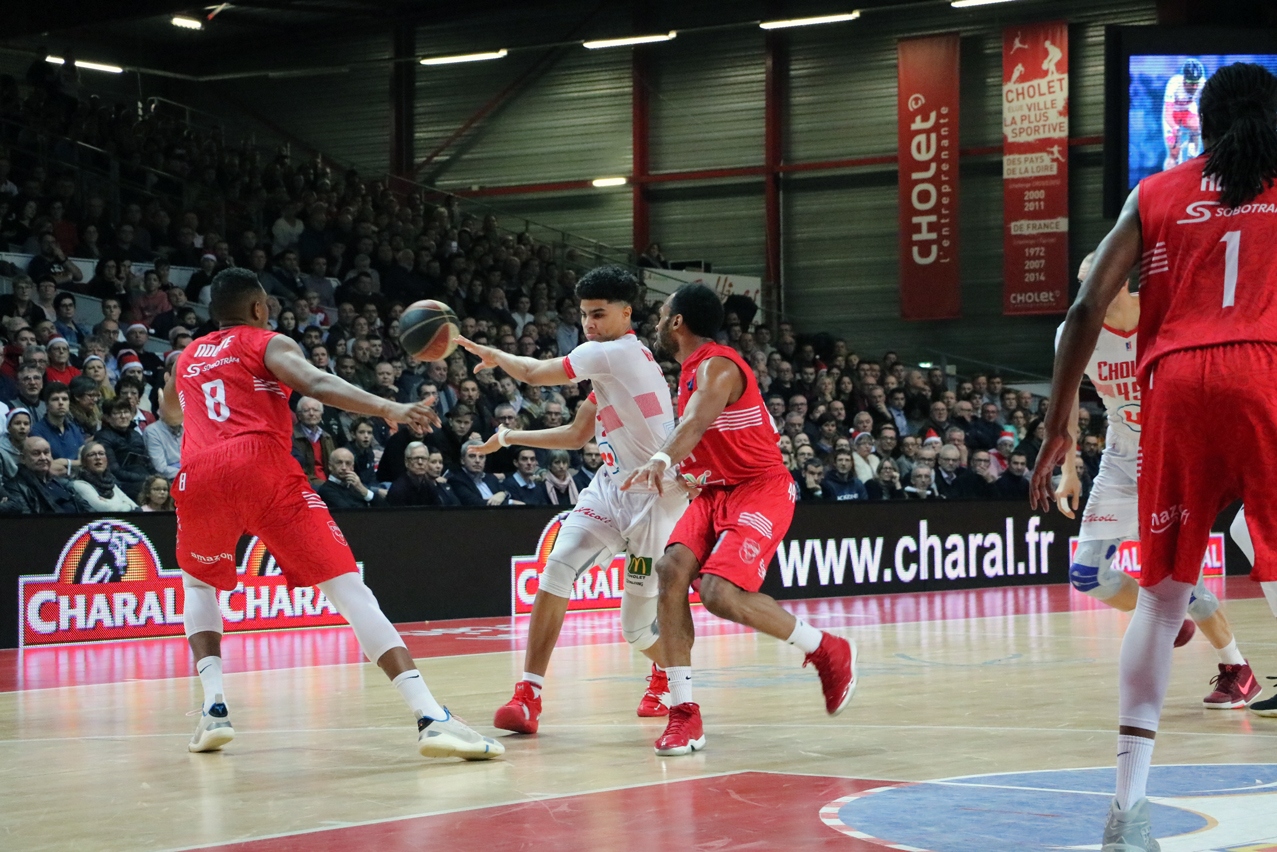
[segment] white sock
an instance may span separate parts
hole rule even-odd
[[[655,671],[660,672],[665,672],[667,670],[654,662],[652,664]]]
[[[544,686],[544,675],[539,675],[524,670],[522,680],[530,683],[533,687],[534,696],[539,697]]]
[[[1119,808],[1126,810],[1146,796],[1146,787],[1154,745],[1154,739],[1139,736],[1119,735],[1118,742],[1116,798]]]
[[[393,679],[393,683],[407,705],[414,713],[419,720],[424,715],[436,720],[446,719],[447,712],[436,700],[431,693],[418,670],[412,669],[400,674]]]
[[[671,706],[692,702],[693,698],[692,687],[692,668],[688,666],[670,666],[665,669],[669,680],[671,698],[670,702]]]
[[[814,653],[818,648],[822,639],[822,632],[804,622],[801,618],[797,618],[793,631],[786,641],[789,645],[794,645],[807,654]]]
[[[1245,661],[1238,649],[1235,636],[1226,647],[1215,649],[1216,653],[1221,664],[1230,665],[1244,665]]]
[[[222,659],[217,656],[206,656],[195,663],[204,693],[203,709],[205,713],[224,696]]]

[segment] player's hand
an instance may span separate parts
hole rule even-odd
[[[701,493],[703,489],[684,476],[678,476],[675,480],[676,484],[684,493],[687,497],[689,501],[695,500]]]
[[[473,371],[476,375],[483,369],[496,369],[499,365],[498,360],[499,350],[494,348],[478,344],[463,336],[456,337],[456,343],[480,359],[480,363],[476,365]]]
[[[1031,480],[1030,491],[1030,504],[1036,510],[1047,514],[1055,500],[1052,482],[1054,468],[1064,459],[1071,436],[1066,429],[1053,434],[1049,432],[1036,461]]]
[[[1071,519],[1075,518],[1075,512],[1078,507],[1081,493],[1081,482],[1077,475],[1075,470],[1069,470],[1066,464],[1062,470],[1062,474],[1060,482],[1055,491],[1055,501],[1062,514]]]
[[[428,398],[409,404],[396,403],[391,406],[387,419],[397,422],[410,424],[420,432],[430,432],[441,424],[440,418],[431,406],[432,398]]]
[[[632,486],[637,486],[641,489],[653,490],[663,496],[663,478],[667,467],[663,461],[657,460],[650,460],[629,474],[621,486],[621,490],[626,491],[630,490]]]

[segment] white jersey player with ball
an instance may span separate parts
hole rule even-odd
[[[597,442],[603,463],[571,512],[566,513],[540,579],[530,621],[524,676],[516,685],[513,698],[495,712],[494,726],[519,733],[536,734],[546,673],[576,579],[594,565],[606,566],[618,552],[627,554],[620,618],[624,638],[653,661],[649,684],[637,710],[640,716],[667,716],[667,677],[661,666],[661,644],[656,622],[658,582],[653,570],[689,500],[671,468],[664,493],[619,489],[629,472],[643,466],[661,447],[676,424],[669,386],[653,355],[631,330],[632,302],[638,297],[638,279],[620,267],[601,267],[582,276],[575,289],[581,304],[582,327],[588,340],[560,359],[545,360],[516,356],[460,338],[458,343],[481,360],[476,369],[499,368],[518,381],[545,387],[590,380],[593,389],[568,425],[535,431],[499,429],[479,450],[490,453],[502,446],[579,450],[592,436]]]
[[[1107,420],[1106,445],[1084,512],[1076,550],[1070,566],[1069,579],[1075,589],[1127,613],[1135,609],[1139,585],[1134,578],[1111,565],[1122,542],[1139,539],[1138,477],[1140,470],[1140,389],[1136,375],[1137,331],[1139,316],[1139,296],[1124,288],[1109,308],[1095,348],[1085,370],[1105,409]],[[1259,694],[1260,687],[1239,649],[1219,601],[1199,576],[1185,621],[1174,644],[1183,645],[1195,634],[1194,623],[1202,629],[1219,657],[1219,675],[1211,681],[1215,688],[1202,700],[1205,707],[1216,709],[1240,709]],[[1081,489],[1076,469],[1076,449],[1070,449],[1062,466],[1062,476],[1056,494],[1061,510],[1071,518]],[[1055,338],[1058,346],[1062,325]],[[1084,277],[1087,261],[1079,277]],[[1071,422],[1077,423],[1076,410]]]

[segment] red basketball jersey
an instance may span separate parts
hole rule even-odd
[[[706,431],[692,452],[679,465],[680,473],[691,475],[705,485],[732,485],[777,471],[788,473],[778,449],[778,436],[751,369],[741,356],[732,348],[710,341],[697,349],[682,366],[679,386],[678,413],[681,418],[696,388],[696,376],[699,366],[710,357],[723,357],[729,359],[741,370],[745,383],[744,393],[735,403],[728,405]]]
[[[1243,342],[1277,343],[1277,265],[1272,262],[1273,246],[1277,245],[1277,187],[1270,187],[1248,203],[1236,209],[1221,207],[1219,183],[1203,174],[1206,155],[1142,180],[1138,191],[1143,243],[1140,298],[1139,371],[1141,384],[1147,387],[1148,372],[1159,357],[1178,350]]]
[[[265,365],[266,348],[275,332],[241,324],[200,338],[182,351],[177,363],[176,387],[184,415],[182,454],[184,458],[236,438],[253,435],[269,438],[286,454],[291,450],[292,417],[288,402],[292,390],[281,384]]]

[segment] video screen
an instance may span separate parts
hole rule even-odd
[[[1202,153],[1203,146],[1198,105],[1203,85],[1218,68],[1243,61],[1258,64],[1277,74],[1277,55],[1206,54],[1202,55],[1133,55],[1129,56],[1128,169],[1128,191],[1136,186],[1141,179],[1185,162]]]

